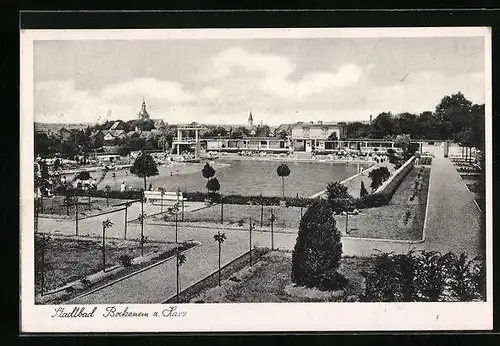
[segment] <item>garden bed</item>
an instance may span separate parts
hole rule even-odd
[[[412,169],[397,189],[388,205],[372,208],[362,209],[358,215],[349,215],[347,232],[349,236],[355,237],[370,238],[392,239],[397,240],[410,240],[414,241],[422,238],[423,227],[425,216],[430,172],[430,168],[426,167]],[[346,217],[341,215],[336,215],[337,228],[346,236]],[[415,191],[415,182],[421,169],[420,190],[416,191],[413,201],[411,197]]]
[[[44,198],[41,202],[43,205],[39,207],[40,214],[49,215],[68,217],[75,217],[76,213],[75,200],[68,207],[63,196],[52,196],[54,197]],[[121,199],[116,199],[108,198],[110,199],[91,197],[90,200],[90,210],[89,207],[89,201],[88,197],[74,197],[77,199],[79,207],[79,217],[89,216],[111,208],[115,205],[123,203],[125,201]]]
[[[224,204],[223,209],[223,224],[237,226],[248,227],[250,217],[255,226],[260,227],[261,223],[261,206],[257,205]],[[307,208],[274,206],[263,206],[262,211],[262,227],[270,227],[271,209],[275,218],[274,227],[279,228],[298,228],[302,214],[306,211]],[[213,223],[221,223],[221,211],[222,207],[219,203],[208,207],[184,213],[184,222],[193,223],[200,223],[204,222]],[[164,215],[154,215],[154,221],[164,221]],[[168,221],[172,222],[175,221],[175,215],[168,215]],[[182,216],[178,215],[178,221],[180,222]]]
[[[364,291],[364,278],[359,274],[363,271],[370,271],[373,262],[372,258],[343,257],[338,272],[344,276],[348,281],[342,296],[330,296],[326,298],[319,295],[301,296],[287,293],[292,284],[291,277],[291,252],[273,251],[263,256],[252,267],[248,266],[233,274],[231,279],[225,281],[222,286],[208,289],[191,299],[192,303],[248,303],[301,302],[348,301],[356,301]]]
[[[76,280],[85,280],[88,276],[102,271],[102,238],[59,236],[52,236],[45,247],[44,256],[44,293],[54,290]],[[137,270],[144,266],[172,255],[177,247],[188,248],[194,244],[177,244],[161,242],[145,242],[144,247],[144,256],[155,258],[150,261],[143,261],[136,265],[128,266],[116,275],[106,276],[103,281],[87,286],[85,290],[91,289],[103,284],[107,281],[115,279]],[[140,242],[116,239],[112,239],[106,239],[106,269],[111,272],[114,267],[123,265],[120,257],[124,255],[131,259],[141,256]],[[41,294],[41,246],[36,242],[36,259],[35,268],[36,274],[35,295]],[[70,299],[67,295],[64,299]]]

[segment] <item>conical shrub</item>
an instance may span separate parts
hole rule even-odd
[[[333,213],[327,201],[322,199],[318,199],[312,203],[301,219],[297,240],[292,255],[292,270],[291,277],[293,282],[299,286],[314,287],[325,290],[330,290],[342,288],[346,282],[345,278],[338,274],[337,270],[340,264],[342,250],[341,235],[337,228]]]

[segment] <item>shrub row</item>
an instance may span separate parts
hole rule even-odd
[[[91,190],[75,189],[71,189],[71,196],[87,196],[90,194],[91,197],[110,198],[115,199],[129,199],[133,200],[140,199],[142,195],[142,192],[133,190],[125,191],[117,191],[113,190],[109,191],[101,190]],[[56,191],[56,193],[63,195],[66,193],[63,191]]]
[[[432,161],[432,157],[428,156],[421,156],[419,160],[420,164],[423,165],[431,165]]]
[[[260,205],[271,206],[280,205],[281,200],[284,200],[287,206],[300,207],[306,207],[314,200],[309,198],[286,197],[284,198],[277,196],[265,196],[255,195],[251,196],[243,195],[223,195],[223,203],[228,204],[251,205]],[[184,196],[190,201],[204,202],[207,198],[216,203],[221,203],[221,195],[217,194],[200,192],[184,192]]]
[[[451,253],[444,254],[423,251],[419,252],[411,251],[405,254],[382,253],[374,256],[374,265],[371,271],[361,273],[366,279],[366,287],[362,300],[368,302],[416,302],[459,301],[484,301],[486,293],[486,276],[484,260],[477,258],[469,259],[465,253],[459,255]]]

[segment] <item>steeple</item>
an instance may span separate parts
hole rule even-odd
[[[137,114],[139,115],[139,119],[143,120],[147,120],[149,119],[149,115],[146,109],[146,105],[144,97],[143,98],[143,103],[142,101],[141,111]]]
[[[251,127],[249,128],[253,127],[253,118],[251,108],[250,111],[248,119],[248,127]]]

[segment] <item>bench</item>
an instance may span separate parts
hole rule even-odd
[[[178,202],[187,200],[187,198],[182,195],[182,191],[177,194],[177,192],[164,192],[162,198],[162,193],[159,191],[145,191],[144,194],[147,203],[161,202],[163,199],[163,202],[169,202],[173,201]]]

